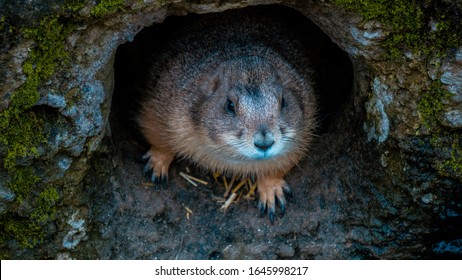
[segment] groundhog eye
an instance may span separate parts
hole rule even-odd
[[[235,113],[235,106],[234,102],[228,99],[225,106],[225,109],[227,113],[232,114],[234,115]]]

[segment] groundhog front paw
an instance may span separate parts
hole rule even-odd
[[[174,160],[174,155],[169,153],[161,152],[152,148],[142,157],[147,161],[145,166],[144,171],[149,180],[150,180],[157,186],[161,185],[164,186],[168,183],[168,171],[170,163]]]
[[[280,204],[281,210],[281,215],[283,215],[285,210],[286,204],[286,200],[283,192],[290,193],[290,189],[288,185],[282,177],[265,177],[263,178],[258,178],[258,185],[259,199],[258,208],[262,216],[267,210],[270,221],[273,225],[274,221],[276,198]]]

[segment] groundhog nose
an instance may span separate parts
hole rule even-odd
[[[272,147],[275,142],[274,139],[274,135],[270,132],[267,130],[262,130],[260,131],[254,135],[254,146],[260,150],[262,151],[266,151]]]

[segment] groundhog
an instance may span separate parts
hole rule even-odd
[[[304,155],[312,138],[315,121],[315,97],[308,57],[296,33],[282,20],[275,20],[273,15],[251,11],[231,11],[198,19],[186,27],[177,29],[153,61],[148,81],[143,91],[144,98],[141,103],[138,121],[142,133],[151,147],[144,157],[148,160],[145,171],[152,172],[152,181],[156,183],[166,183],[170,164],[175,156],[187,158],[208,170],[253,177],[257,180],[259,199],[258,208],[263,214],[267,212],[273,224],[277,198],[283,215],[286,206],[285,191],[289,191],[289,187],[283,177]]]

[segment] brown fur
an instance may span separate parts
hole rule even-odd
[[[146,169],[152,169],[154,181],[167,176],[169,166],[175,155],[185,157],[210,170],[257,177],[260,200],[259,207],[263,213],[266,207],[272,221],[277,197],[284,210],[285,202],[283,190],[289,188],[282,177],[303,157],[311,140],[315,114],[315,101],[307,59],[302,46],[292,31],[268,16],[249,13],[231,12],[198,21],[168,42],[164,51],[153,64],[149,82],[145,90],[146,97],[141,104],[139,123],[143,134],[152,147],[146,155],[149,161]],[[270,147],[266,152],[256,147],[262,143]],[[233,110],[230,102],[235,105]]]

